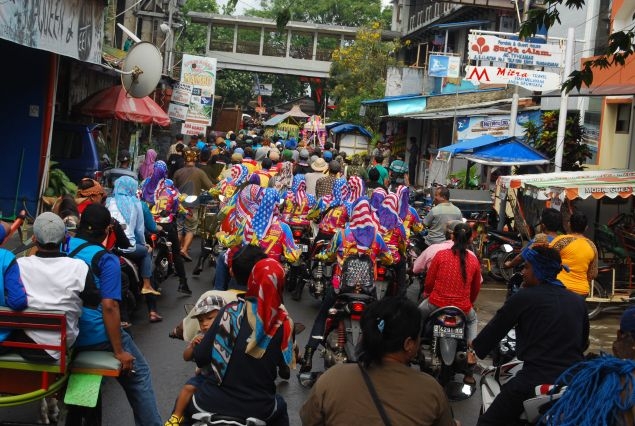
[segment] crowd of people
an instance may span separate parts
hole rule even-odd
[[[568,368],[583,360],[590,330],[584,299],[589,292],[589,282],[597,273],[597,249],[584,235],[587,218],[577,213],[571,216],[567,232],[563,232],[560,212],[546,208],[541,216],[542,232],[507,267],[524,263],[524,287],[498,311],[493,320],[478,334],[475,304],[482,282],[480,262],[470,249],[472,231],[444,187],[434,189],[434,206],[422,220],[409,204],[409,166],[402,157],[379,149],[369,157],[348,156],[328,142],[320,149],[292,139],[276,140],[247,133],[232,133],[212,138],[178,136],[163,160],[150,148],[138,171],[138,180],[126,174],[116,180],[108,198],[100,183],[88,178],[81,180],[77,197],[60,200],[52,211],[37,216],[33,228],[37,252],[16,262],[12,254],[0,248],[3,264],[0,304],[15,310],[63,308],[67,312],[68,344],[78,350],[110,350],[121,363],[120,381],[132,406],[136,425],[186,425],[194,412],[207,411],[242,418],[249,416],[264,420],[269,425],[289,425],[286,401],[276,393],[276,378],[288,379],[297,362],[301,373],[311,371],[313,357],[325,329],[326,318],[341,287],[349,258],[366,259],[374,266],[380,263],[394,269],[395,279],[391,293],[364,312],[358,365],[335,366],[319,378],[299,413],[304,424],[460,424],[452,418],[445,391],[428,375],[407,367],[418,354],[424,321],[436,307],[454,305],[466,312],[469,365],[486,356],[512,327],[516,327],[519,357],[526,363],[522,373],[510,382],[479,421],[481,425],[513,423],[522,409],[522,403],[538,384],[555,382]],[[192,296],[183,262],[192,261],[190,249],[199,224],[196,205],[183,203],[184,196],[207,192],[220,200],[217,235],[226,250],[218,256],[212,291],[202,295],[184,322],[184,360],[196,362],[197,372],[181,389],[169,419],[164,424],[159,414],[148,364],[125,329],[130,326],[123,309],[121,266],[112,249],[138,263],[141,280],[139,292],[145,297],[150,323],[163,320],[156,306],[161,290],[152,278],[152,249],[146,235],[160,231],[168,235],[181,295]],[[302,254],[290,229],[294,226],[317,226],[313,257],[334,263],[334,270],[302,355],[295,340],[295,325],[284,304],[285,264],[293,266]],[[406,298],[407,240],[426,227],[425,249],[413,265],[413,273],[426,274],[415,304]],[[51,341],[51,334],[19,331],[10,338],[43,344]],[[44,362],[60,358],[57,352],[24,349],[23,356]],[[635,329],[630,319],[620,332],[619,354],[630,353],[625,342]],[[463,382],[474,386],[475,380],[468,372]],[[299,301],[303,285],[292,296]],[[0,341],[9,335],[0,329]]]

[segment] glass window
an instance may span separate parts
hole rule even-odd
[[[616,125],[615,129],[616,133],[630,133],[630,126],[632,103],[626,103],[617,105],[617,110]]]
[[[51,153],[51,158],[53,161],[57,161],[81,158],[82,152],[82,135],[80,132],[69,130],[56,130],[53,134],[52,138]]]

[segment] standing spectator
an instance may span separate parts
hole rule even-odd
[[[200,151],[204,149],[206,147],[205,136],[203,133],[201,133],[197,135],[196,142],[196,148]]]
[[[82,216],[77,233],[69,242],[69,257],[81,259],[88,265],[98,265],[92,271],[94,278],[98,284],[101,300],[98,307],[83,305],[79,323],[79,332],[76,343],[77,350],[100,350],[111,351],[121,364],[121,373],[117,379],[124,389],[134,413],[135,424],[158,426],[162,425],[153,389],[149,365],[129,334],[120,328],[119,302],[121,298],[121,272],[118,258],[105,250],[101,244],[106,238],[111,228],[111,217],[109,212],[104,206],[95,203],[86,207]]]
[[[434,201],[435,205],[425,217],[423,221],[424,226],[428,228],[428,233],[425,238],[426,247],[438,243],[445,241],[445,234],[448,222],[452,220],[462,220],[463,216],[459,208],[454,205],[450,202],[450,192],[448,188],[444,187],[438,187],[435,192]]]
[[[562,215],[560,211],[552,208],[547,208],[542,211],[539,233],[543,233],[547,236],[547,240],[550,244],[558,235],[558,233],[562,228]],[[523,261],[522,255],[519,253],[516,257],[511,260],[506,261],[504,264],[504,268],[513,268],[521,264]],[[535,239],[531,239],[525,248],[529,248],[534,243]]]
[[[361,156],[356,154],[351,157],[351,164],[348,168],[348,177],[354,176],[358,176],[362,178],[364,182],[368,182],[369,178],[368,172],[363,165],[363,160]]]
[[[199,196],[202,189],[208,190],[214,185],[204,172],[195,166],[198,155],[197,151],[188,150],[184,152],[185,166],[177,171],[174,175],[174,184],[179,190],[181,194]],[[178,231],[181,242],[181,256],[188,262],[193,261],[189,254],[189,250],[198,226],[198,205],[187,208],[187,213],[183,221],[178,220]]]
[[[294,175],[300,174],[305,175],[312,172],[312,170],[308,162],[309,158],[309,154],[308,149],[302,148],[299,153],[299,158],[295,168]]]
[[[378,181],[383,187],[387,187],[389,182],[389,174],[387,169],[382,165],[384,158],[382,155],[375,155],[373,161],[373,166],[379,173],[379,177]]]
[[[157,152],[153,149],[149,149],[146,153],[143,161],[139,168],[139,174],[140,180],[144,180],[152,175],[154,164],[157,158]]]
[[[378,188],[381,188],[385,190],[386,188],[383,184],[379,182],[380,178],[380,174],[376,167],[371,167],[368,171],[368,180],[367,189],[371,192]]]
[[[395,188],[400,185],[409,186],[408,167],[404,160],[403,154],[398,154],[395,159],[390,163],[389,172],[390,179],[391,183],[391,187]]]
[[[167,161],[168,173],[168,178],[172,178],[175,172],[179,169],[183,167],[185,162],[183,156],[183,152],[185,149],[185,145],[182,143],[178,143],[176,146],[176,152],[170,155]]]
[[[321,158],[317,158],[310,164],[311,172],[305,174],[306,188],[307,194],[316,195],[316,184],[319,179],[325,176],[324,173],[328,168],[328,165],[325,160]]]
[[[554,238],[550,246],[559,251],[563,264],[569,268],[569,272],[563,271],[559,273],[558,278],[565,286],[566,288],[579,295],[585,297],[589,294],[590,288],[590,282],[598,275],[598,254],[597,249],[594,243],[583,235],[587,228],[587,218],[582,212],[576,212],[571,215],[569,222],[570,226],[570,233]]]
[[[321,178],[317,180],[316,185],[316,199],[320,200],[319,199],[325,196],[333,193],[333,185],[337,178],[341,170],[341,166],[339,162],[333,159],[328,165],[328,175]]]
[[[177,146],[179,143],[184,145],[183,140],[184,140],[184,136],[180,133],[175,136],[175,143],[171,145],[168,151],[168,158],[173,154],[177,154]]]
[[[417,166],[419,162],[419,145],[417,141],[416,137],[410,137],[410,144],[409,155],[408,168],[409,180],[410,184],[415,185],[416,181],[416,176]]]

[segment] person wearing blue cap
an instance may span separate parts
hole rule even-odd
[[[323,153],[323,157],[326,162],[330,162],[332,160],[333,156],[332,152],[330,151],[324,151]]]

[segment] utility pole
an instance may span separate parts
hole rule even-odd
[[[561,96],[557,134],[556,141],[555,166],[555,172],[560,172],[562,168],[562,162],[564,151],[565,136],[568,107],[568,93],[562,93]],[[563,84],[571,73],[572,63],[575,44],[575,30],[573,27],[569,27],[568,29],[565,53],[565,62],[562,80]]]

